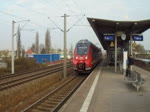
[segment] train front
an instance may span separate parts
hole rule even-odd
[[[73,63],[74,67],[75,70],[79,72],[87,72],[92,68],[91,63],[90,45],[88,41],[86,40],[81,40],[83,41],[79,41],[76,46],[74,53]]]

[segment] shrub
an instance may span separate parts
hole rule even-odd
[[[16,59],[14,63],[15,63],[15,72],[19,72],[31,69],[42,67],[43,65],[37,63],[35,59],[31,58],[18,58],[20,59]],[[8,68],[6,69],[0,69],[0,74],[9,73],[11,72],[11,60],[9,59],[5,59],[4,62],[6,62],[8,66]]]

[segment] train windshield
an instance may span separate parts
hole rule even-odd
[[[77,44],[77,55],[86,55],[88,51],[88,43],[81,43]]]

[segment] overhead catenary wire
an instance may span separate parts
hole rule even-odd
[[[46,17],[48,16],[44,13],[38,12],[32,9],[31,8],[31,12],[32,10],[33,12],[45,17]],[[57,25],[56,25],[54,21],[53,22],[52,19],[49,20],[56,26],[58,27],[54,29],[61,29],[59,30],[64,31]],[[23,7],[25,6],[21,5],[16,4],[19,6],[27,9],[30,10],[29,8]],[[55,16],[54,18],[58,17],[62,17],[60,16]],[[51,18],[52,18],[53,17],[48,17]],[[53,29],[55,28],[50,28]],[[48,2],[47,1],[47,3],[48,3]],[[57,4],[56,3],[56,5],[57,5]]]
[[[26,22],[19,30],[20,32],[23,28],[30,20],[25,20],[23,21],[17,21],[18,24],[18,22],[22,22],[26,21]],[[15,33],[14,36],[16,35]],[[16,22],[15,21],[15,23],[16,23]]]
[[[43,12],[39,12],[30,8],[25,7],[24,5],[16,4],[18,6],[26,9],[42,16],[47,17],[47,15],[44,13]],[[59,9],[60,16],[62,14],[62,10],[61,9]],[[59,7],[57,7],[57,3],[55,5],[50,5],[54,7],[60,8]],[[51,1],[50,2],[46,0],[44,2],[46,2],[48,5]],[[43,1],[42,1],[43,2]],[[54,2],[55,3],[55,2]]]
[[[22,18],[21,18],[15,15],[2,11],[0,11],[0,13],[2,13],[9,16],[14,17],[18,19],[24,19]]]
[[[52,20],[50,17],[47,18],[59,29],[63,32],[63,30],[53,21]]]
[[[92,33],[88,33],[91,32],[91,30],[89,28],[91,28],[90,25],[87,25],[83,23],[82,19],[81,22],[83,25],[81,26],[90,27],[86,30],[86,32],[88,36],[91,35],[91,36],[89,37],[93,37]],[[77,3],[73,0],[71,0],[76,6],[78,10],[79,8],[80,12],[82,12]],[[72,8],[71,10],[73,11]],[[88,22],[88,24],[89,24],[89,23]],[[88,32],[88,31],[89,31],[90,32]],[[94,38],[92,38],[92,39],[93,39]]]
[[[35,10],[25,7],[24,5],[16,4],[16,5],[29,11],[35,12],[34,13],[44,17],[48,17],[47,16],[45,13],[39,12]]]
[[[12,17],[19,19],[19,21],[16,21],[16,23],[25,21],[24,18],[22,18],[16,15],[2,11],[0,11],[0,13],[7,15],[11,17]],[[41,29],[41,25],[39,25],[33,22],[34,23],[29,22],[31,23],[29,24],[33,24],[40,27]],[[23,28],[29,21],[28,21],[22,26],[22,30]],[[16,35],[15,33],[14,36]],[[14,18],[12,18],[12,19],[13,19]],[[31,33],[32,33],[32,32],[31,31]]]
[[[76,13],[67,3],[63,0],[66,6],[74,13]],[[77,17],[78,15],[75,17],[79,19],[79,17]],[[77,3],[76,6],[78,10],[79,8],[77,7]],[[72,1],[73,1],[74,0],[72,0]],[[74,4],[75,4],[75,3],[74,2]],[[84,13],[84,15],[85,15],[85,14]],[[82,20],[81,21],[82,23]]]
[[[34,29],[22,29],[22,31],[31,31],[31,32],[36,30]]]
[[[43,16],[46,16],[47,19],[46,13],[47,14],[48,13],[41,11],[43,12],[39,11],[41,12],[33,10],[32,10],[30,6],[29,8],[23,5],[17,4],[24,8],[28,9],[28,10],[36,13]],[[30,24],[32,24],[39,27],[39,28],[44,27],[42,28],[47,28],[47,25],[46,25],[35,23],[36,22],[32,20],[31,19]],[[56,0],[52,3],[55,4],[57,5],[55,5],[58,10],[59,11],[63,12],[62,11],[61,9],[59,10],[58,8],[61,8],[59,7],[63,8],[59,5],[61,3],[59,2],[63,0]],[[71,12],[73,12],[74,15],[70,14],[72,15],[68,15],[70,16],[81,16],[75,13],[75,12],[70,5],[71,4],[66,3],[67,5],[66,6],[68,7]],[[82,22],[83,17],[80,21],[78,20],[79,21],[75,23],[67,30],[69,31],[73,26],[77,26],[77,24],[81,21]],[[19,17],[18,16],[11,14],[13,15],[9,15],[9,16],[14,17],[22,20],[24,18],[19,18],[21,17],[17,18]],[[61,30],[62,32],[63,30],[62,29],[58,24],[58,27],[57,28]],[[82,33],[80,29],[79,31],[79,33],[80,31],[83,36],[83,31]],[[49,3],[49,1],[47,0],[45,1]],[[52,17],[50,17],[53,22],[54,22],[52,19]],[[53,5],[52,5],[53,7],[55,6]],[[65,2],[64,0],[62,1]]]
[[[0,11],[2,13],[9,16],[14,17],[21,20],[22,21],[17,21],[19,22],[24,21],[24,18],[20,17],[16,15],[12,14],[2,11]],[[34,23],[31,19],[30,21],[30,24],[32,24],[36,26],[47,28],[47,26],[36,24],[38,23]]]
[[[23,27],[31,20],[26,20],[26,23],[20,28],[20,32],[23,28]],[[22,22],[23,22],[23,21],[22,20]]]
[[[56,3],[57,2],[52,2],[56,4],[55,5],[53,4],[52,6],[57,8],[59,12],[59,15],[61,15],[65,12],[61,11],[63,10],[59,8],[61,7],[58,7],[58,3],[60,3],[61,0],[58,0],[59,1]],[[45,0],[45,3],[46,1],[48,5],[50,1],[49,0]],[[53,1],[57,1],[57,0],[53,0]],[[52,0],[51,0],[51,1],[52,1]]]
[[[57,25],[56,24],[54,21],[52,21],[52,18],[51,20],[49,16],[50,21],[54,24],[55,24],[55,27],[56,25],[58,29],[59,28],[62,32],[63,30]],[[34,10],[31,10],[34,12],[39,14],[43,16],[46,16],[44,13],[38,12]],[[68,8],[69,6],[70,11],[71,9],[73,13],[74,12],[70,7],[67,3],[66,5],[66,1],[65,4]],[[17,3],[17,5],[22,7],[25,8],[23,5],[18,5]],[[81,16],[79,15],[69,15],[72,16]],[[59,15],[58,17],[60,17]],[[74,25],[73,24],[73,26],[74,26]],[[70,29],[69,28],[69,30],[70,30]]]
[[[82,18],[86,15],[83,16],[75,23],[67,30],[67,32],[75,26],[78,22],[82,20]]]
[[[64,1],[65,4],[70,10],[71,11],[74,13],[76,13],[68,4]],[[85,37],[88,36],[84,33],[80,31],[82,30],[79,30],[80,34],[84,34],[83,38],[85,35]],[[77,20],[78,19],[80,18],[76,16]],[[82,20],[81,21],[82,23]]]

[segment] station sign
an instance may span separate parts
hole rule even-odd
[[[113,41],[115,39],[115,35],[104,35],[104,41]]]
[[[143,35],[140,35],[136,34],[138,35],[133,35],[132,37],[133,41],[143,41]]]
[[[114,42],[111,42],[110,45],[110,47],[114,47]]]
[[[134,48],[136,45],[135,41],[132,45]]]

